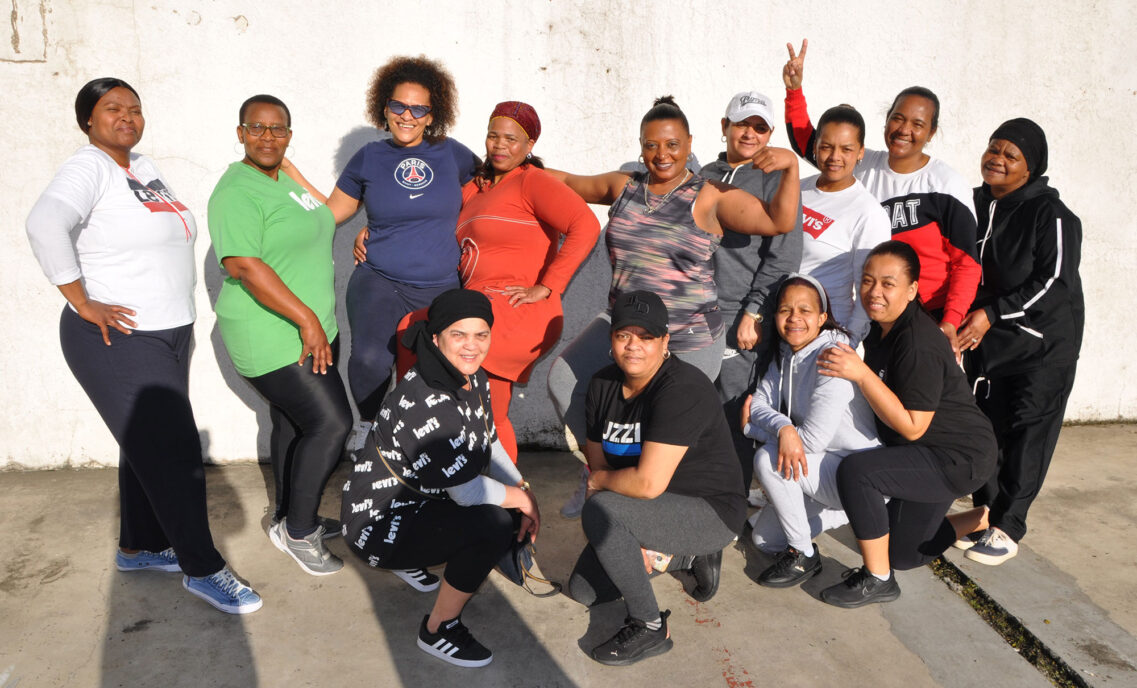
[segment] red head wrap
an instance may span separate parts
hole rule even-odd
[[[498,104],[491,114],[491,120],[497,117],[506,117],[513,120],[523,129],[530,140],[536,141],[541,133],[541,127],[539,118],[534,108],[528,104],[518,101],[507,101]]]

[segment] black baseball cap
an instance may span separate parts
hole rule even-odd
[[[668,333],[668,315],[666,307],[659,296],[652,292],[640,290],[620,294],[616,297],[612,310],[612,331],[631,326],[639,326],[654,336],[660,337]]]

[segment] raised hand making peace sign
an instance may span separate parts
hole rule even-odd
[[[808,39],[803,39],[799,54],[796,55],[792,43],[786,43],[789,55],[789,59],[783,69],[783,80],[787,89],[796,90],[802,88],[802,79],[804,67],[804,61],[808,46]]]

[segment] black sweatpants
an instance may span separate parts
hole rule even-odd
[[[158,552],[173,546],[183,572],[196,577],[211,575],[224,567],[225,561],[214,546],[208,522],[205,482],[200,438],[188,396],[188,376],[193,324],[159,331],[134,331],[129,336],[110,328],[111,347],[105,346],[100,329],[65,306],[60,321],[61,346],[66,362],[119,445],[120,547]]]
[[[286,516],[289,530],[297,534],[309,534],[317,528],[317,512],[324,488],[341,455],[344,442],[353,422],[351,411],[342,379],[336,369],[329,369],[326,374],[313,373],[310,358],[303,366],[292,363],[263,375],[246,379],[270,404],[270,418],[272,425],[270,440],[270,456],[275,482],[275,516]],[[333,360],[339,362],[338,338],[332,342]]]
[[[1076,363],[1064,366],[1044,367],[1028,373],[984,379],[978,383],[976,398],[977,404],[992,422],[999,448],[997,469],[987,483],[977,489],[973,495],[974,504],[990,506],[990,524],[1001,529],[1016,542],[1025,537],[1027,512],[1040,491],[1056,446],[1066,406],[1075,379]]]
[[[431,500],[426,502],[413,514],[407,512],[399,526],[397,543],[391,548],[382,539],[388,531],[384,524],[363,536],[349,540],[349,546],[373,567],[394,570],[425,568],[445,563],[444,579],[454,588],[464,593],[474,593],[508,550],[515,536],[513,516],[510,511],[495,505],[462,506],[452,501]]]
[[[981,483],[977,480],[961,489],[950,484],[942,468],[949,456],[946,452],[916,445],[902,445],[872,449],[847,456],[837,469],[837,482],[840,498],[857,540],[872,540],[889,534],[889,558],[893,569],[905,570],[922,566],[941,554],[955,541],[957,535],[945,516],[955,499],[967,494]],[[883,497],[892,498],[885,505]]]

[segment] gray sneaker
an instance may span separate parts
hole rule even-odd
[[[323,539],[326,540],[335,538],[342,535],[342,525],[339,520],[322,516],[317,516],[317,525],[324,527]],[[274,514],[270,519],[270,527],[278,524],[282,518]]]
[[[272,526],[269,531],[270,540],[280,550],[288,554],[309,574],[319,576],[332,574],[343,568],[343,561],[328,550],[324,543],[324,529],[321,525],[312,533],[301,539],[293,539],[288,535],[285,518],[278,523]]]

